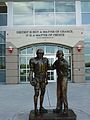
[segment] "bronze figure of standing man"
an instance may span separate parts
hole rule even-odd
[[[44,57],[43,58],[44,53],[43,49],[38,49],[36,53],[37,56],[33,58],[31,58],[29,62],[30,68],[30,82],[33,87],[34,85],[34,93],[35,91],[34,98],[34,107],[35,113],[36,115],[38,111],[37,106],[39,94],[40,94],[40,105],[39,112],[42,113],[46,113],[47,111],[43,106],[44,95],[45,93],[46,86],[48,83],[47,76],[47,72],[49,65],[48,59]]]
[[[56,54],[57,59],[58,58],[54,63],[52,66],[52,69],[56,69],[57,75],[57,105],[55,110],[54,108],[54,112],[57,113],[64,111],[63,112],[66,113],[67,113],[68,109],[67,92],[67,84],[68,80],[67,82],[68,74],[68,63],[63,57],[64,55],[62,50],[58,50]],[[64,110],[63,109],[64,106]]]

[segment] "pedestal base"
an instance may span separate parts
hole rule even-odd
[[[53,111],[54,110],[50,109],[49,108],[48,113],[38,113],[36,116],[33,110],[32,109],[29,115],[29,120],[76,120],[76,114],[72,111],[74,110],[68,110],[67,114],[59,113],[53,113]]]

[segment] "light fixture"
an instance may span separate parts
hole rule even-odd
[[[11,46],[8,47],[8,52],[11,53],[12,53],[14,48]]]
[[[80,45],[77,45],[77,49],[79,53],[82,49],[82,45],[78,44]]]

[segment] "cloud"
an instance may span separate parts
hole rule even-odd
[[[70,24],[74,23],[75,19],[75,15],[73,14],[68,14],[65,13],[61,14],[56,14],[56,23],[59,24],[65,24],[72,23]]]

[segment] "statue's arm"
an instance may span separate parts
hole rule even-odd
[[[48,58],[47,61],[47,70],[51,70],[51,68]]]
[[[51,66],[51,70],[57,69],[56,68],[56,60]]]
[[[32,80],[33,80],[34,68],[34,66],[33,59],[30,59],[29,64],[30,70],[29,75],[29,79]]]

